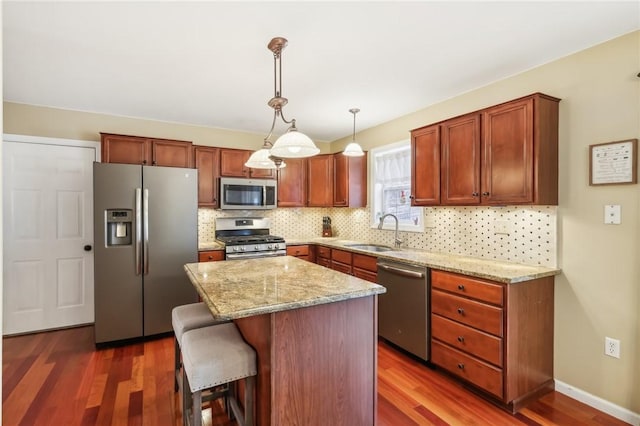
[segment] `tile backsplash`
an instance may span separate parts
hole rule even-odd
[[[443,253],[457,254],[496,260],[502,260],[531,265],[557,267],[557,206],[536,206],[510,207],[428,207],[423,209],[426,224],[424,233],[400,232],[400,236],[405,242],[403,246]],[[331,217],[334,237],[371,243],[393,245],[394,231],[371,228],[369,208],[282,208],[265,211],[225,211],[202,208],[198,211],[198,235],[201,242],[214,241],[215,218],[241,216],[269,217],[271,221],[271,233],[290,239],[302,239],[321,236],[323,215]],[[496,234],[496,225],[505,225],[507,234]]]

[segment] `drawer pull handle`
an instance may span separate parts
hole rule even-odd
[[[457,312],[461,315],[464,315],[464,309],[462,308],[457,308]]]
[[[212,260],[213,258],[212,254],[211,256],[210,254],[208,257],[208,260]]]
[[[464,364],[462,363],[458,363],[457,365],[458,369],[463,370],[464,370]]]
[[[464,343],[465,340],[463,336],[458,336],[457,339],[458,342],[463,343]]]
[[[458,284],[457,288],[459,289],[457,290],[463,291],[465,290],[465,286],[462,284]]]

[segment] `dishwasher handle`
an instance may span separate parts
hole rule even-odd
[[[404,276],[414,278],[422,278],[426,275],[422,272],[414,271],[387,265],[383,264],[378,264],[378,267],[387,271],[393,273]]]

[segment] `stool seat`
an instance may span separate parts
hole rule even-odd
[[[183,376],[182,396],[183,406],[183,424],[201,426],[203,391],[211,391],[211,398],[225,397],[225,406],[228,406],[240,425],[253,425],[254,420],[253,415],[254,404],[255,378],[257,374],[256,351],[244,341],[242,336],[234,323],[229,322],[187,331],[182,335],[182,354]],[[236,400],[236,382],[245,379],[244,406],[244,412],[241,411]],[[225,384],[222,391],[215,391]]]
[[[185,332],[194,329],[208,326],[216,324],[220,322],[213,317],[207,305],[203,302],[199,302],[175,307],[172,311],[172,326],[177,340],[180,345],[182,336]]]

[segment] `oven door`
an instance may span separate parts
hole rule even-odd
[[[274,250],[272,251],[252,252],[234,253],[230,253],[226,254],[226,260],[241,260],[259,258],[269,257],[286,256],[286,250]]]

